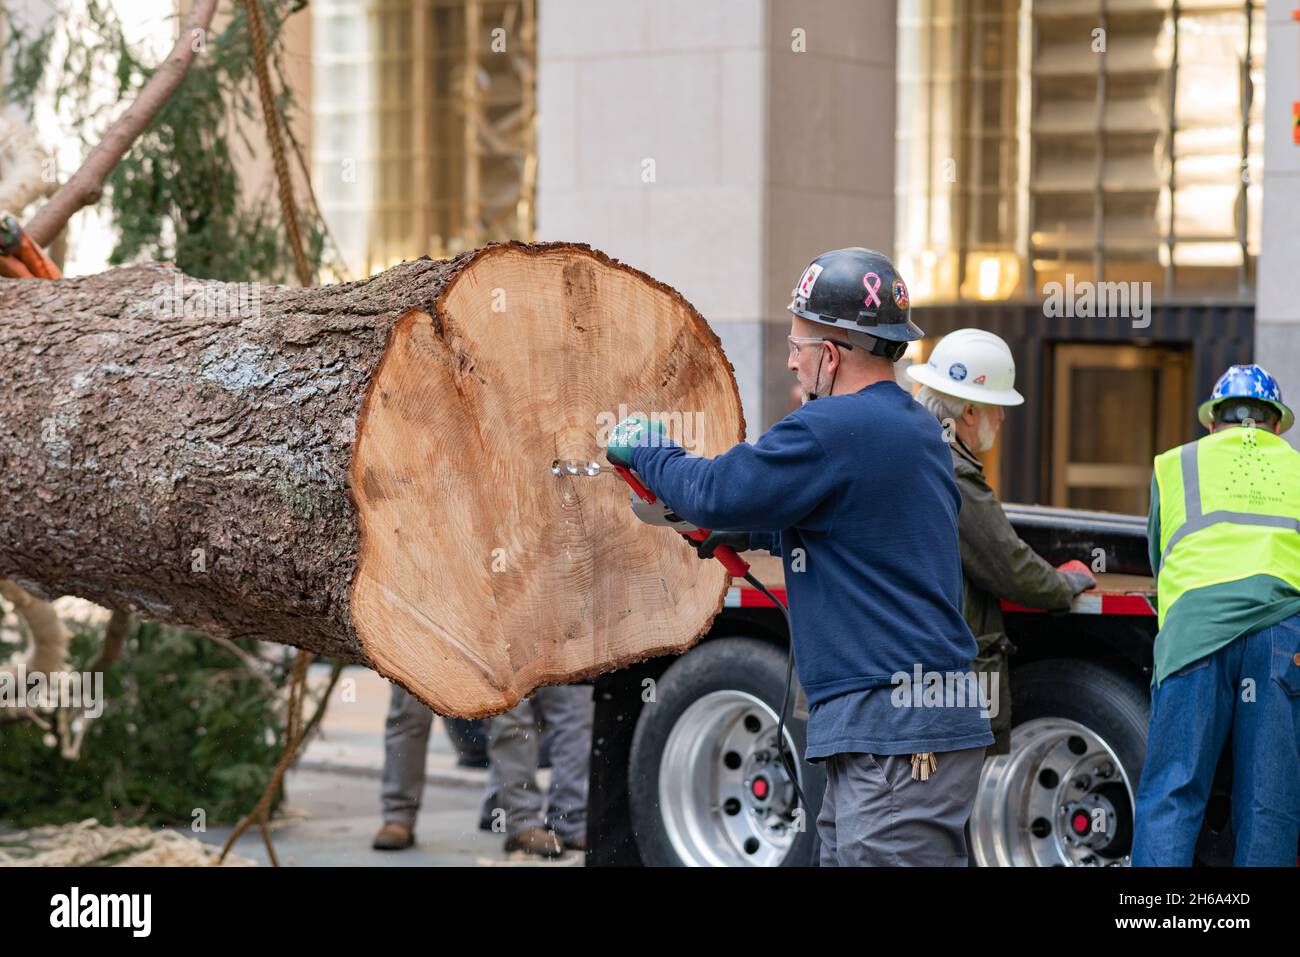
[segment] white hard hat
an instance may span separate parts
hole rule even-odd
[[[973,402],[1002,406],[1022,405],[1024,397],[1014,389],[1015,365],[1009,346],[998,335],[979,329],[967,328],[951,332],[936,344],[927,363],[911,365],[906,371],[913,380],[938,392]]]

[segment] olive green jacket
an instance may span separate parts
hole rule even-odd
[[[955,478],[962,497],[959,519],[959,534],[964,583],[964,617],[980,648],[974,665],[978,671],[998,674],[998,713],[989,718],[996,741],[989,749],[990,754],[1008,753],[1011,722],[1009,674],[1009,654],[1015,650],[1005,633],[1000,600],[1050,611],[1069,610],[1074,593],[1068,580],[1018,536],[984,476],[982,462],[955,436],[952,445]]]

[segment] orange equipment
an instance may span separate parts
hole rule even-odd
[[[14,216],[6,212],[0,216],[0,276],[8,278],[28,278],[57,279],[62,278],[61,271],[43,250],[25,232]]]

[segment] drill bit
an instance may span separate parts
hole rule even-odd
[[[576,461],[555,459],[551,464],[550,471],[557,476],[594,477],[603,474],[608,474],[610,470],[595,461]]]

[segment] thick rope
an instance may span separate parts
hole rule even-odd
[[[200,840],[172,829],[137,826],[104,826],[92,818],[81,822],[47,826],[7,833],[0,845],[0,867],[80,867],[93,866],[197,867],[217,865],[215,848]],[[255,860],[232,854],[222,866],[256,866]]]
[[[271,864],[275,867],[280,867],[269,834],[269,815],[271,803],[278,792],[283,778],[294,758],[302,739],[302,708],[308,668],[315,656],[312,652],[300,650],[295,657],[290,677],[285,739],[285,746],[263,795],[250,813],[240,821],[227,840],[218,859],[218,863],[223,862],[236,841],[254,822],[258,823]]]
[[[288,165],[281,137],[278,112],[275,106],[268,66],[268,54],[265,32],[261,14],[260,0],[242,0],[247,13],[254,55],[254,62],[265,125],[273,157],[285,227],[299,280],[302,286],[312,285],[312,275],[303,247]]]
[[[282,780],[299,750],[321,721],[330,698],[342,671],[342,662],[335,661],[328,682],[311,719],[303,724],[303,717],[308,667],[316,657],[308,651],[299,651],[294,661],[291,674],[284,749],[264,793],[256,806],[238,825],[227,841],[217,861],[223,861],[239,836],[256,821],[259,825],[270,861],[275,867],[279,866],[271,841],[268,827],[270,806],[281,785]]]

